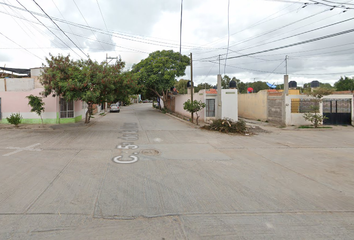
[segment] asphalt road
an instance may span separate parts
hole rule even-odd
[[[146,103],[125,107],[118,113],[110,113],[103,117],[97,116],[88,127],[82,124],[66,125],[44,129],[0,129],[0,239],[192,239],[354,239],[354,127],[335,127],[331,129],[312,130],[281,129],[264,125],[269,132],[251,136],[230,135],[206,131],[159,112]]]

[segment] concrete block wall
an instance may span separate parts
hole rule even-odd
[[[267,111],[268,105],[267,107],[268,102],[267,97],[268,99],[268,94],[267,90],[262,90],[257,93],[243,94],[238,94],[238,114],[240,117],[255,120],[260,120],[264,121],[268,120],[268,109]]]
[[[269,92],[267,100],[268,108],[267,115],[268,115],[267,119],[268,121],[283,125],[284,123],[283,115],[285,114],[284,111],[284,102],[283,95],[282,93],[278,93],[274,94]]]

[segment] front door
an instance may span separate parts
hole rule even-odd
[[[351,124],[352,106],[352,99],[324,99],[323,102],[323,115],[325,118],[323,122],[324,125],[349,125]]]

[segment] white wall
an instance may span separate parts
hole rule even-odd
[[[222,89],[221,93],[222,109],[222,118],[229,118],[233,120],[234,121],[238,121],[238,96],[237,89]]]
[[[0,92],[4,92],[5,90],[5,88],[4,79],[0,79]]]
[[[31,77],[39,77],[40,76],[42,71],[43,71],[43,68],[32,68],[30,69],[31,73]]]
[[[29,91],[34,89],[35,87],[34,83],[34,79],[30,78],[6,78],[6,87],[7,91],[17,91],[15,92],[22,91]],[[0,82],[0,92],[4,92],[5,90],[5,79],[1,79]]]
[[[179,95],[175,95],[175,112],[190,118],[191,114],[191,113],[183,109],[183,104],[192,96],[189,94],[183,94]],[[205,96],[204,90],[200,90],[198,93],[194,93],[193,98],[193,100],[201,101],[205,104],[205,100],[204,96]],[[198,112],[199,117],[199,121],[204,121],[205,111],[203,108],[202,110]],[[194,119],[196,119],[196,115],[194,113]]]

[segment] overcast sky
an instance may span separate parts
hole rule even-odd
[[[280,1],[252,0],[183,0],[182,37],[182,54],[193,54],[193,78],[196,84],[204,82],[216,85],[216,76],[219,72],[239,79],[244,82],[263,81],[277,84],[281,83],[287,68],[290,80],[295,80],[299,85],[315,80],[332,84],[342,76],[354,76],[354,31],[354,7],[354,1],[344,0],[325,1],[321,0]],[[106,60],[106,53],[110,57],[121,57],[128,69],[134,64],[147,57],[153,51],[165,49],[179,51],[180,37],[181,0],[25,0],[0,0],[0,65],[12,68],[24,68],[41,67],[48,55],[68,54],[75,59],[89,57],[100,62]],[[184,79],[190,79],[190,68],[188,67]]]

